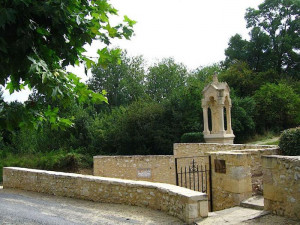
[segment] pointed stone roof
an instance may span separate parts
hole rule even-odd
[[[203,89],[202,93],[206,92],[210,87],[212,87],[217,90],[223,90],[228,89],[226,90],[230,91],[230,89],[227,83],[225,82],[219,82],[218,79],[216,72],[213,76],[213,82],[209,84]]]

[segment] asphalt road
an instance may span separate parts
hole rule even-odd
[[[4,189],[0,188],[0,225],[15,225],[19,224],[26,225],[35,225],[39,224],[46,225],[87,225],[103,224],[107,225],[126,224],[136,224],[155,225],[159,224],[168,225],[176,225],[183,224],[183,222],[176,218],[168,215],[162,212],[140,207],[130,206],[115,204],[98,203],[92,202],[48,195],[37,193],[8,189]]]

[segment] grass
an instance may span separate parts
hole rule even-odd
[[[277,145],[279,144],[279,140],[280,134],[272,132],[266,132],[266,133],[262,135],[258,135],[258,134],[253,137],[252,138],[249,142],[245,143],[247,144],[251,144],[268,145]]]
[[[68,152],[61,150],[56,151],[52,151],[47,153],[23,154],[19,154],[5,153],[0,154],[0,184],[2,181],[3,167],[20,167],[40,169],[49,170],[69,172],[76,172],[81,169],[86,169],[92,167],[92,156],[88,156],[80,154],[73,152]]]

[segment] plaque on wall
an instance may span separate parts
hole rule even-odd
[[[214,159],[216,160],[214,160],[215,166],[215,172],[218,173],[226,173],[226,165],[225,160]]]
[[[138,168],[137,171],[137,177],[140,178],[151,178],[151,169],[149,168]]]

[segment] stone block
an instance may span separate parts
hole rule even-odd
[[[237,166],[229,168],[229,174],[230,178],[236,180],[240,180],[248,178],[251,176],[251,171],[249,166]]]
[[[237,180],[233,179],[231,179],[227,177],[229,179],[224,179],[223,187],[225,191],[227,191],[231,193],[241,193],[252,192],[252,186],[251,179],[252,178],[248,177],[244,179]]]
[[[208,217],[208,201],[200,201],[199,204],[200,213],[200,217],[204,218],[207,217]]]
[[[270,184],[264,184],[264,198],[274,201],[284,202],[283,201],[283,200],[285,197],[286,192],[283,189],[283,188]]]

